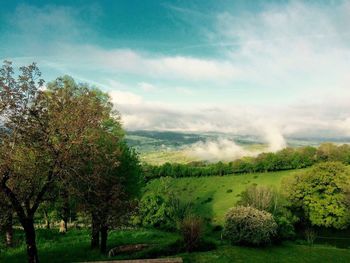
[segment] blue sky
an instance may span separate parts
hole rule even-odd
[[[156,129],[194,131],[221,131],[239,134],[258,134],[265,138],[278,134],[282,136],[350,136],[349,84],[350,80],[350,1],[230,1],[226,0],[160,1],[151,0],[101,1],[14,1],[1,0],[0,19],[0,59],[9,59],[20,65],[36,61],[48,81],[67,73],[79,81],[93,84],[109,92],[122,114],[127,129]]]

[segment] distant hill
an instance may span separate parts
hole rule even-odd
[[[134,131],[127,131],[126,139],[128,144],[136,149],[140,154],[142,161],[154,164],[161,164],[167,162],[187,163],[192,161],[201,160],[196,157],[189,155],[187,151],[198,143],[204,143],[210,141],[216,141],[224,139],[231,141],[247,150],[262,150],[267,149],[267,146],[263,139],[257,136],[247,135],[236,135],[216,132],[196,133],[165,131],[138,130]],[[316,146],[324,142],[331,142],[339,144],[350,142],[350,138],[342,138],[314,137],[310,138],[306,137],[287,137],[286,140],[288,146],[294,147],[310,145],[312,146]]]

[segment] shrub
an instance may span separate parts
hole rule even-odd
[[[191,252],[199,248],[201,240],[203,227],[203,223],[202,219],[197,216],[193,215],[189,215],[182,221],[181,226],[181,232],[183,239],[186,251]]]
[[[179,229],[180,227],[181,222],[191,213],[192,207],[192,203],[182,202],[179,198],[172,196],[171,196],[167,202],[167,204],[169,212],[170,219],[172,220],[174,225]]]
[[[277,232],[276,241],[291,239],[295,238],[295,229],[294,225],[298,220],[298,218],[291,213],[291,212],[286,209],[284,209],[278,212],[279,213],[274,214],[274,218],[278,226]]]
[[[249,187],[244,191],[240,194],[240,199],[237,203],[242,206],[248,206],[271,213],[273,216],[278,226],[277,234],[276,238],[279,240],[292,239],[295,235],[294,223],[297,221],[297,218],[287,209],[288,203],[286,199],[277,192],[274,188],[266,186],[258,186],[255,184]]]
[[[138,214],[133,220],[135,224],[139,224],[145,227],[155,227],[164,229],[168,229],[173,227],[171,217],[170,215],[171,213],[167,204],[165,200],[160,195],[151,194],[143,197],[139,204],[139,209]]]
[[[240,200],[238,202],[239,205],[244,206],[250,206],[255,208],[259,210],[263,210],[268,212],[273,213],[277,206],[278,196],[277,197],[277,193],[273,188],[266,186],[262,186],[252,185],[248,187],[247,187],[245,191],[242,192],[240,196],[241,196]]]
[[[137,215],[133,217],[132,221],[134,225],[140,225],[144,227],[154,227],[163,229],[168,230],[172,230],[179,229],[181,224],[185,217],[191,213],[192,204],[190,203],[181,202],[177,197],[171,196],[167,198],[163,198],[162,196],[155,194],[148,194],[143,197],[139,203],[139,207]]]
[[[264,245],[270,243],[272,239],[277,233],[277,225],[272,215],[265,211],[261,211],[252,207],[247,207],[239,206],[229,210],[226,216],[226,220],[224,230],[224,238],[228,240],[233,244],[251,245],[255,246]]]

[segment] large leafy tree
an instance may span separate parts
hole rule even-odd
[[[76,149],[81,161],[81,165],[76,166],[74,176],[70,176],[68,180],[61,181],[58,187],[60,193],[65,193],[66,197],[74,197],[79,203],[81,209],[91,215],[92,236],[91,245],[94,248],[100,247],[101,252],[106,252],[107,244],[108,231],[119,224],[123,218],[133,206],[132,198],[138,193],[140,178],[140,167],[138,158],[134,151],[127,146],[124,139],[124,132],[121,125],[120,116],[112,107],[108,94],[104,93],[97,89],[89,88],[89,92],[93,93],[95,98],[99,101],[106,113],[99,126],[88,129],[88,138],[82,142],[82,147]],[[80,85],[75,83],[74,80],[68,77],[64,77],[48,84],[48,93],[56,90],[75,89],[79,89]]]
[[[293,209],[301,214],[301,217],[305,217],[312,225],[328,227],[333,227],[339,229],[346,228],[350,223],[350,212],[347,200],[347,195],[350,184],[350,171],[346,166],[338,162],[326,162],[317,165],[310,170],[294,177],[284,181],[284,187]]]
[[[43,86],[44,82],[40,77],[41,73],[35,64],[20,68],[20,75],[16,77],[11,63],[6,61],[0,71],[0,117],[1,121],[0,140],[0,189],[5,195],[16,213],[25,233],[28,258],[28,262],[39,262],[36,244],[34,221],[34,216],[41,203],[45,201],[47,194],[61,182],[82,176],[79,169],[85,164],[85,160],[81,157],[82,148],[87,146],[91,149],[95,147],[96,130],[100,129],[103,122],[110,117],[112,105],[106,100],[102,100],[96,91],[91,89],[85,85],[76,85],[71,78],[61,78],[57,80],[55,85],[45,90]]]
[[[99,146],[99,152],[94,154],[95,158],[90,161],[84,172],[90,179],[79,183],[77,188],[78,192],[82,193],[81,197],[84,210],[90,213],[92,222],[91,248],[95,248],[99,247],[102,253],[106,252],[108,232],[111,229],[120,225],[124,217],[133,207],[133,199],[138,193],[140,178],[140,166],[137,156],[132,149],[128,148],[123,139],[117,132],[118,127],[110,127],[104,132],[100,132],[100,137],[97,143]],[[83,192],[78,189],[88,189]],[[88,156],[89,152],[84,155]]]

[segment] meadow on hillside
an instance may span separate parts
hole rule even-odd
[[[145,188],[145,194],[150,193],[168,193],[170,192],[177,196],[183,201],[192,203],[196,212],[214,224],[223,224],[224,222],[225,215],[229,208],[235,206],[240,197],[240,194],[249,186],[253,184],[270,186],[274,187],[278,190],[280,190],[280,184],[283,178],[287,176],[292,176],[297,173],[302,173],[304,169],[296,170],[278,172],[258,173],[233,175],[201,177],[179,178],[164,178],[152,180]]]

